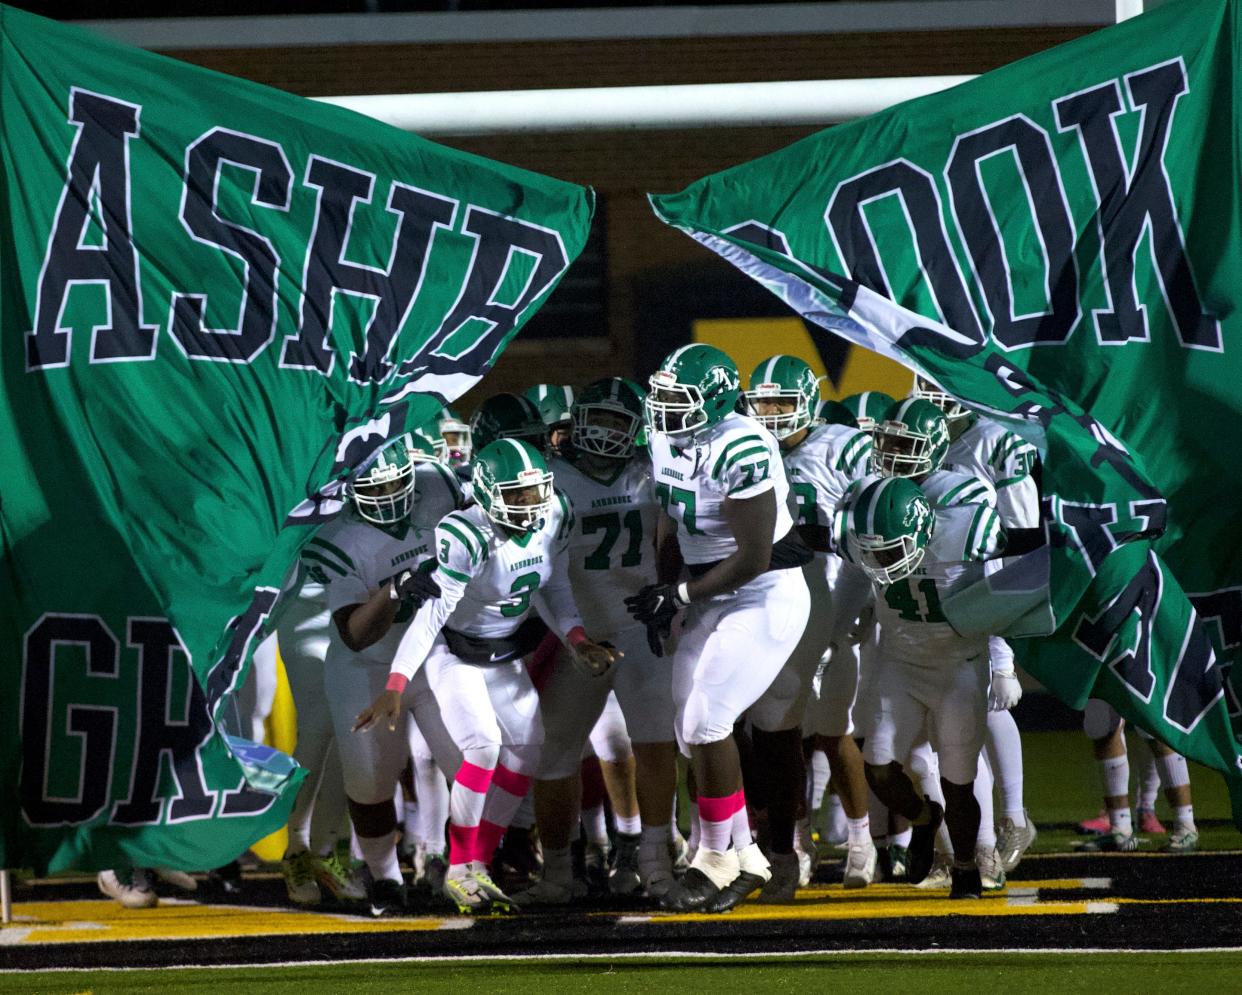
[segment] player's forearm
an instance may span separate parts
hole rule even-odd
[[[725,592],[735,590],[748,583],[767,570],[771,559],[771,545],[764,547],[758,544],[740,547],[731,555],[713,565],[711,569],[699,577],[688,582],[685,586],[691,603]]]
[[[680,578],[684,564],[678,541],[676,537],[675,526],[669,518],[661,518],[657,528],[656,551],[656,564],[657,580],[661,583],[674,583]]]
[[[342,641],[351,651],[359,652],[376,643],[388,633],[400,604],[391,597],[391,582],[385,582],[365,603],[355,606],[349,611],[338,612],[336,621]]]
[[[826,527],[817,525],[798,525],[798,531],[803,541],[814,551],[829,553],[834,551],[831,540],[831,530]]]
[[[436,638],[452,611],[441,598],[427,601],[419,608],[397,647],[390,668],[390,675],[397,675],[406,681],[413,677],[422,666]]]

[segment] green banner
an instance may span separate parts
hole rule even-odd
[[[0,6],[0,306],[4,327],[0,359],[0,538],[0,798],[0,866],[100,868],[134,863],[196,869],[220,865],[285,821],[301,772],[274,750],[225,738],[216,725],[266,627],[282,580],[299,547],[341,504],[342,479],[383,444],[474,384],[548,295],[585,242],[595,204],[590,190],[444,148],[361,116],[123,46],[17,10]]]
[[[1002,418],[1041,448],[1047,545],[951,607],[955,624],[1026,636],[1017,647],[1023,665],[1074,707],[1097,695],[1178,750],[1225,773],[1242,821],[1242,714],[1228,674],[1242,647],[1242,437],[1237,431],[1242,352],[1228,344],[1242,329],[1237,307],[1242,279],[1237,100],[1239,8],[1237,0],[1186,0],[988,74],[964,85],[822,132],[764,158],[707,177],[678,194],[651,197],[657,215],[735,263],[812,321],[920,371],[978,409]]]

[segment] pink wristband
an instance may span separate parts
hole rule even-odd
[[[576,626],[566,634],[566,640],[571,647],[576,647],[589,639],[583,626]]]
[[[407,686],[409,680],[402,674],[397,672],[393,672],[389,675],[385,690],[403,693]]]

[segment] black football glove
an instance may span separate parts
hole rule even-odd
[[[392,598],[410,606],[415,612],[428,600],[440,598],[441,590],[430,570],[405,570],[393,580]]]
[[[671,624],[676,612],[688,604],[679,598],[676,584],[646,585],[637,594],[625,599],[626,608],[634,618],[646,626],[648,644],[654,655],[661,658],[664,654],[664,641],[671,635]]]

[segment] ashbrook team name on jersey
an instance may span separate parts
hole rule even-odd
[[[513,570],[518,570],[537,565],[543,562],[543,555],[538,555],[515,563],[510,569]]]
[[[426,543],[413,549],[404,552],[392,558],[391,565],[396,566],[413,558],[420,557],[429,554],[430,548]]]
[[[684,481],[684,476],[679,472],[667,467],[662,467],[660,470],[660,475],[671,477],[679,481]]]
[[[605,507],[628,504],[632,503],[632,496],[627,494],[596,498],[592,500],[590,507],[595,508]]]

